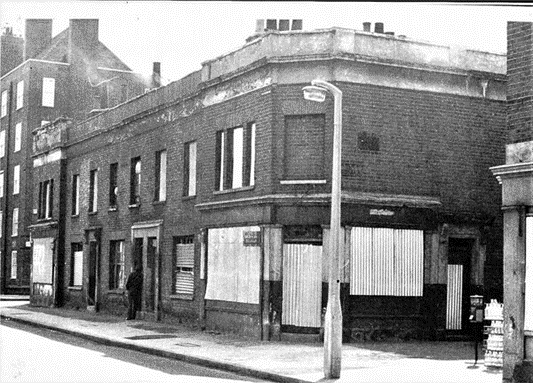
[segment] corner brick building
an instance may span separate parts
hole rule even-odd
[[[530,382],[533,375],[533,127],[532,123],[533,109],[533,22],[508,22],[507,91],[507,111],[506,154],[505,165],[496,166],[491,169],[502,185],[503,234],[504,238],[504,267],[503,271],[504,289],[504,308],[503,315],[504,323],[503,378],[504,382]]]
[[[467,333],[469,295],[480,294],[501,300],[502,249],[499,186],[488,168],[504,161],[505,87],[505,56],[475,51],[459,50],[366,29],[359,31],[338,28],[304,31],[299,21],[273,28],[264,29],[260,22],[257,31],[239,50],[203,63],[200,71],[77,124],[65,118],[34,133],[34,209],[45,212],[47,204],[53,205],[51,216],[33,220],[33,304],[50,304],[50,294],[56,294],[66,306],[124,314],[124,280],[136,259],[144,266],[143,316],[157,320],[182,321],[224,331],[233,331],[262,339],[276,339],[293,334],[319,334],[323,312],[326,302],[333,117],[333,99],[320,104],[305,100],[301,89],[317,77],[333,83],[343,91],[342,224],[343,230],[342,305],[346,338],[379,339],[386,337],[442,339]]]
[[[32,241],[29,227],[35,216],[31,191],[33,186],[32,169],[32,132],[62,116],[68,116],[75,121],[83,121],[92,112],[113,107],[143,92],[152,85],[133,72],[98,39],[98,19],[71,19],[67,29],[52,38],[52,19],[27,19],[24,38],[14,36],[11,29],[6,29],[1,37],[1,66],[0,91],[1,95],[0,142],[0,293],[25,294],[30,293],[30,278],[32,259]]]

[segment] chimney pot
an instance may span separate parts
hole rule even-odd
[[[43,50],[51,44],[52,38],[52,19],[27,19],[25,26],[24,59],[25,60],[37,57]]]
[[[371,32],[371,23],[369,22],[363,22],[363,31],[367,32]]]
[[[384,23],[380,22],[376,22],[374,31],[375,33],[379,33],[383,34],[384,32]]]
[[[303,23],[302,19],[293,19],[292,22],[292,30],[302,30],[303,28]]]
[[[277,19],[267,19],[266,22],[266,29],[269,30],[277,30]]]
[[[282,31],[289,31],[290,29],[290,20],[286,19],[283,19],[279,20],[279,30]]]

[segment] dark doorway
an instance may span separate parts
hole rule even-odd
[[[448,265],[462,265],[462,276],[461,313],[461,332],[463,333],[467,331],[470,312],[470,297],[472,289],[471,286],[471,262],[474,240],[466,238],[449,238],[448,259]]]
[[[89,306],[94,306],[96,303],[97,265],[98,267],[98,243],[95,241],[91,241],[89,245],[88,275],[88,290],[87,292],[88,302],[87,302]]]

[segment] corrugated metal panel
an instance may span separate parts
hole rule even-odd
[[[318,246],[303,244],[284,244],[283,263],[283,291],[282,314],[282,324],[309,327],[320,327],[321,321],[322,279],[322,246]]]
[[[352,251],[350,283],[350,294],[356,295],[420,296],[423,294],[423,261],[424,257],[423,230],[403,230],[383,228],[376,228],[354,227],[352,231]]]
[[[525,315],[524,330],[529,331],[533,331],[533,217],[529,216],[526,219],[526,264],[525,287]]]
[[[446,322],[446,329],[455,330],[461,330],[462,326],[462,308],[463,280],[463,265],[450,264],[448,267],[447,299]]]
[[[194,288],[194,277],[192,272],[177,272],[176,275],[175,288],[175,292],[179,294],[193,294]]]
[[[194,244],[176,244],[176,267],[187,267],[194,268]]]

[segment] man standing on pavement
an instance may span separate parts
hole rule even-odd
[[[143,273],[141,264],[136,263],[134,266],[134,271],[129,274],[126,284],[126,288],[128,291],[128,309],[127,320],[132,320],[136,318],[137,311],[141,311],[142,284],[143,286]]]

